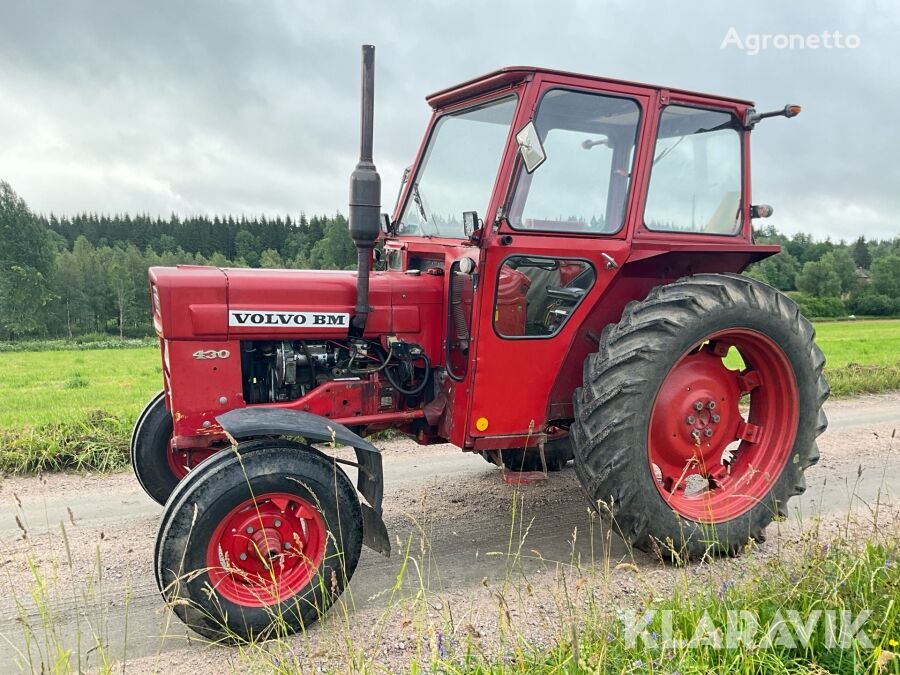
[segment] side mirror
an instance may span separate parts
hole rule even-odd
[[[385,260],[385,256],[384,251],[379,247],[381,246],[376,246],[373,250],[373,268],[378,271],[384,271],[386,267]]]
[[[382,233],[386,236],[393,235],[393,227],[391,222],[390,215],[386,213],[380,213],[380,221]]]
[[[467,211],[463,213],[463,230],[466,237],[471,238],[474,233],[479,229],[479,219],[476,211]]]
[[[529,121],[516,135],[516,141],[525,166],[526,171],[530,174],[546,160],[546,155],[544,150],[537,130],[533,122]]]

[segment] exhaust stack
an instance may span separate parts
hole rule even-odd
[[[374,45],[362,45],[362,83],[360,159],[350,179],[349,226],[350,234],[358,253],[358,271],[357,298],[352,327],[352,333],[362,335],[371,309],[368,303],[369,277],[374,246],[380,231],[380,201],[381,191],[380,178],[373,162],[374,71]]]

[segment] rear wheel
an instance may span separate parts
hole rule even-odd
[[[576,421],[572,428],[578,477],[588,496],[624,538],[640,548],[696,557],[707,552],[736,553],[749,539],[764,540],[764,529],[776,515],[785,516],[787,500],[805,490],[804,470],[819,459],[815,439],[828,425],[821,407],[829,392],[822,375],[824,357],[814,342],[814,329],[800,314],[796,304],[773,288],[739,275],[697,275],[653,290],[644,301],[628,304],[619,323],[605,328],[598,352],[585,362],[584,386],[575,393]]]
[[[175,499],[167,506],[157,539],[157,580],[162,593],[180,619],[199,634],[214,640],[250,639],[294,632],[316,621],[341,593],[359,561],[363,530],[361,508],[353,485],[333,461],[313,449],[275,440],[238,452],[225,451],[222,459],[212,459],[195,474],[189,474]]]

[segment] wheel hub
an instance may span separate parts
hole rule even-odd
[[[680,472],[693,463],[704,466],[716,460],[731,440],[728,436],[736,427],[739,416],[738,405],[741,393],[731,371],[726,368],[721,358],[706,347],[684,357],[670,372],[658,393],[650,432],[651,444],[660,448],[660,458],[667,468]]]
[[[655,400],[648,430],[648,457],[659,491],[673,509],[685,517],[704,522],[720,522],[740,515],[764,498],[786,462],[795,436],[799,412],[798,397],[790,364],[778,345],[765,335],[746,329],[732,329],[713,334],[679,359],[663,381]],[[744,370],[729,368],[724,361],[733,346],[747,366]],[[743,418],[742,409],[748,399],[749,417]]]
[[[310,503],[296,495],[268,493],[246,501],[231,511],[221,522],[210,541],[207,555],[211,577],[222,595],[239,604],[261,606],[285,599],[307,584],[316,572],[324,557],[326,538],[325,524],[318,510]]]

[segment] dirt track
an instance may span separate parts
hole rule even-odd
[[[41,654],[45,653],[40,607],[46,605],[57,641],[75,649],[80,634],[83,652],[92,645],[91,632],[100,633],[114,660],[127,653],[127,672],[219,672],[244,669],[234,650],[204,645],[192,639],[163,606],[153,579],[151,555],[160,508],[144,496],[129,472],[111,476],[49,476],[45,478],[5,479],[0,484],[0,579],[4,598],[0,610],[0,662],[4,673],[28,668],[25,640],[29,625],[38,639],[31,647],[34,670],[40,672]],[[515,489],[500,482],[497,468],[448,446],[425,448],[398,442],[385,445],[385,518],[396,549],[411,537],[433,614],[440,615],[444,605],[452,605],[469,631],[489,637],[495,605],[490,589],[510,571],[510,556],[491,554],[507,551]],[[808,492],[790,504],[793,519],[851,511],[876,501],[897,506],[900,484],[895,468],[900,450],[900,438],[891,440],[893,430],[900,427],[900,393],[828,403],[830,427],[821,440],[822,461],[808,471]],[[593,523],[571,467],[545,482],[519,488],[528,554],[517,571],[537,586],[557,569],[553,561],[579,561],[601,567],[631,558],[621,540],[607,536]],[[329,660],[329,648],[350,634],[358,645],[390,654],[400,662],[416,648],[402,620],[373,637],[371,627],[383,617],[399,569],[400,555],[387,560],[365,549],[343,606],[331,611],[336,618],[310,633],[314,658]],[[524,599],[512,611],[539,635],[544,621],[553,619],[553,608],[535,606]],[[634,560],[646,574],[663,580],[668,570],[635,553]],[[36,584],[29,560],[46,584],[46,601],[37,604],[32,594]],[[87,670],[95,670],[99,652],[83,655]],[[425,554],[418,552],[423,535],[427,544]],[[627,594],[629,581],[623,579],[620,591]]]

